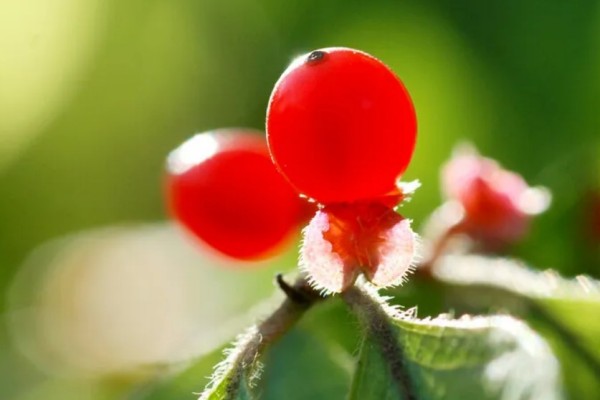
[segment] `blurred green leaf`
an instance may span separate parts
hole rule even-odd
[[[133,390],[127,398],[129,400],[161,400],[184,399],[191,399],[196,398],[201,389],[207,385],[215,365],[222,359],[222,348],[188,363],[182,364],[175,367],[160,379],[142,384]]]
[[[90,380],[56,379],[49,379],[37,384],[33,385],[26,390],[20,395],[13,400],[37,400],[41,399],[48,400],[110,400],[123,398],[124,390],[118,385],[110,385],[105,382]]]
[[[563,365],[563,376],[569,395],[573,398],[594,398],[600,391],[600,299],[600,282],[584,276],[579,276],[571,280],[563,278],[553,271],[538,272],[514,260],[489,258],[480,256],[446,256],[433,270],[434,276],[449,286],[448,298],[454,306],[465,311],[473,312],[505,310],[523,317],[547,339]]]

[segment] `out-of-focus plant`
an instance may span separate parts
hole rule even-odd
[[[294,242],[296,227],[287,216],[259,227],[246,248],[262,242],[265,232],[274,232],[271,251],[256,253],[264,262],[221,257],[204,237],[201,244],[168,225],[146,225],[87,231],[41,247],[21,268],[8,296],[7,320],[13,344],[42,370],[33,372],[0,331],[0,389],[10,399],[38,399],[194,398],[236,331],[258,319],[261,344],[251,328],[222,366],[221,394],[226,398],[239,394],[262,398],[419,398],[595,398],[598,394],[598,282],[586,276],[567,280],[552,272],[543,273],[502,255],[518,254],[536,264],[556,266],[560,271],[597,273],[598,248],[594,228],[595,201],[580,201],[590,188],[582,148],[596,140],[597,63],[587,54],[597,41],[590,33],[597,19],[592,4],[546,6],[541,19],[537,5],[514,1],[490,14],[489,4],[456,7],[455,3],[334,2],[280,5],[276,2],[107,2],[62,0],[52,7],[10,0],[0,7],[0,53],[8,55],[0,70],[0,158],[0,285],[6,283],[30,247],[57,234],[116,221],[161,218],[158,182],[161,156],[188,132],[222,126],[260,126],[269,89],[284,59],[301,48],[340,43],[370,50],[401,75],[413,94],[422,135],[407,177],[425,182],[413,200],[391,214],[388,210],[415,188],[405,187],[381,203],[324,205],[306,229],[301,266],[321,288],[343,293],[324,297],[301,282],[288,284],[296,275],[296,254],[276,254]],[[529,182],[547,184],[555,195],[551,212],[536,220],[532,215],[546,207],[549,197],[491,159],[471,153],[481,167],[458,169],[475,178],[477,196],[447,196],[416,241],[408,217],[415,218],[414,228],[437,205],[435,177],[448,148],[465,134],[483,150],[522,172]],[[249,224],[265,212],[252,200],[269,191],[259,185],[215,207]],[[302,201],[301,222],[315,215],[316,204]],[[272,289],[271,276],[293,270],[288,277],[279,276],[276,296],[263,304]],[[364,277],[379,285],[405,283],[382,290],[389,308]],[[237,249],[244,231],[220,242]],[[285,216],[283,201],[273,208],[274,213]],[[258,354],[248,369],[243,364],[249,355]],[[402,364],[384,356],[401,353]],[[270,318],[279,301],[285,305]],[[371,170],[367,179],[382,177]],[[34,134],[40,139],[27,148]],[[364,288],[364,297],[352,292]]]
[[[600,309],[600,283],[584,276],[570,282],[551,272],[534,272],[517,261],[478,253],[498,252],[525,238],[531,218],[547,209],[551,197],[546,189],[529,187],[522,177],[472,150],[457,152],[443,169],[442,182],[448,201],[432,214],[422,240],[426,257],[417,258],[417,239],[408,221],[395,210],[418,186],[397,181],[410,159],[415,137],[414,111],[404,87],[382,63],[363,52],[342,48],[326,48],[297,58],[281,77],[272,94],[267,114],[268,145],[277,168],[299,192],[320,206],[304,231],[300,259],[301,268],[292,284],[279,273],[275,281],[286,297],[273,312],[238,336],[233,346],[225,351],[226,358],[218,364],[200,399],[297,398],[405,399],[561,399],[567,392],[574,396],[595,393],[599,384],[577,385],[577,381],[597,377],[600,357],[595,346],[600,325],[573,322],[574,307],[590,317]],[[458,310],[488,314],[481,316],[443,314],[435,318],[418,319],[415,309],[401,309],[402,289],[389,289],[392,299],[379,295],[379,289],[399,285],[414,267],[420,291],[437,291]],[[181,395],[191,379],[207,363],[201,359],[165,381],[158,381],[134,393],[140,398],[165,399]],[[225,179],[211,184],[219,194],[217,215],[227,224],[228,215],[237,215],[236,206],[227,211],[226,206],[240,195],[236,182]],[[217,146],[207,157],[201,148],[188,160],[189,168],[200,164],[199,171],[225,163],[228,146]],[[204,200],[199,199],[197,209],[191,203],[181,222],[202,224]],[[199,172],[186,180],[190,188],[198,185],[209,194],[209,176]],[[252,167],[240,168],[238,179],[250,183],[257,175]],[[269,200],[272,193],[257,184],[255,189]],[[203,240],[211,236],[192,229]],[[246,218],[242,218],[239,229],[246,229]],[[252,145],[235,151],[252,151]],[[256,229],[258,237],[267,231]],[[318,367],[320,374],[309,372]],[[232,190],[220,190],[221,184]],[[563,367],[573,365],[573,372]]]

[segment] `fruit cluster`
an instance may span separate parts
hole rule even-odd
[[[224,254],[243,260],[255,259],[272,254],[307,217],[309,212],[314,215],[304,232],[300,264],[316,287],[328,292],[339,292],[350,286],[361,272],[376,285],[385,286],[401,283],[411,267],[416,239],[409,222],[393,210],[407,195],[398,183],[413,154],[416,137],[416,118],[413,104],[402,82],[382,62],[363,52],[346,48],[327,48],[314,51],[293,61],[276,84],[268,105],[266,124],[268,146],[256,135],[238,131],[220,132],[196,136],[169,155],[169,195],[171,207],[176,217],[199,238]]]

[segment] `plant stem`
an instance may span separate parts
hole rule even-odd
[[[246,335],[242,336],[232,353],[233,357],[228,364],[234,367],[226,398],[227,400],[235,397],[240,388],[241,380],[244,371],[250,371],[252,375],[256,375],[258,361],[266,346],[275,342],[291,328],[314,303],[324,299],[320,294],[311,287],[304,277],[299,277],[292,286],[287,284],[279,273],[276,278],[277,284],[286,295],[285,299],[274,312],[257,325],[252,327]]]
[[[298,278],[293,285],[288,285],[284,280],[281,274],[276,275],[276,281],[281,290],[286,294],[286,298],[273,313],[258,325],[257,329],[262,347],[278,339],[291,328],[310,307],[316,302],[325,299],[316,290],[311,287],[304,277]]]
[[[384,308],[389,307],[383,298],[379,297],[375,292],[371,293],[358,285],[356,285],[343,292],[342,297],[368,334],[374,338],[388,367],[393,380],[396,384],[399,390],[407,400],[413,400],[417,399],[410,376],[405,364],[404,352],[397,339],[397,331],[389,320],[394,317]]]
[[[416,271],[417,276],[429,280],[433,279],[432,270],[437,261],[444,255],[450,242],[461,230],[463,226],[462,221],[459,221],[454,224],[449,226],[445,232],[432,243],[431,248],[431,252],[427,258],[418,264]]]

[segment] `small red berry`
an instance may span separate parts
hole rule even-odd
[[[265,140],[254,132],[239,130],[223,130],[212,133],[205,133],[194,136],[172,152],[168,158],[168,198],[171,211],[181,223],[203,241],[222,253],[237,259],[250,260],[263,258],[275,252],[295,230],[306,212],[301,198],[277,171],[271,160]]]
[[[281,76],[272,93],[267,113],[267,134],[270,152],[276,165],[298,191],[324,204],[369,200],[396,193],[396,180],[406,169],[412,156],[416,138],[416,119],[414,107],[405,87],[389,68],[375,58],[363,52],[346,48],[327,48],[314,51],[295,60]]]

